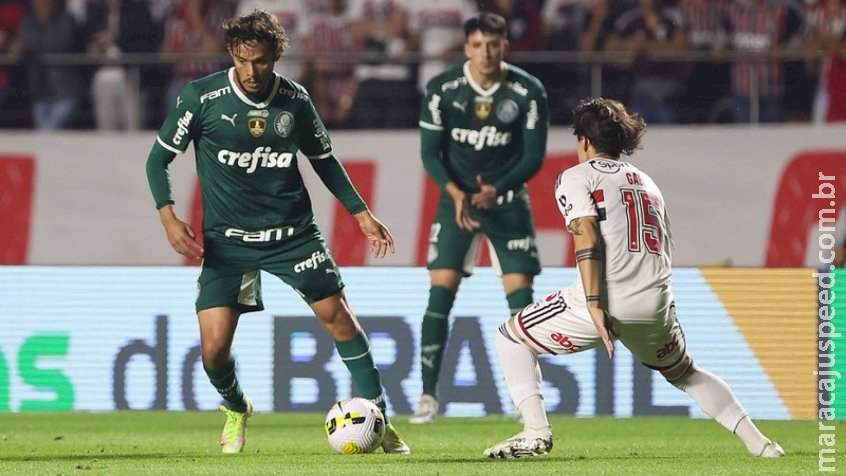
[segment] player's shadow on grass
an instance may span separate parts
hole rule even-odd
[[[157,453],[142,453],[120,454],[99,454],[54,455],[28,455],[22,456],[0,457],[0,462],[43,462],[66,461],[73,461],[77,460],[86,462],[108,460],[119,460],[123,459],[132,460],[158,458],[173,457],[173,454]]]

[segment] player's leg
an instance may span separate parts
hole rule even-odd
[[[386,424],[386,431],[382,446],[385,453],[410,454],[411,450],[390,422],[386,408],[386,402],[379,372],[374,362],[368,337],[357,321],[345,297],[343,290],[339,290],[336,294],[313,302],[310,305],[313,311],[335,342],[336,348],[342,360],[350,372],[356,387],[363,397],[374,402],[382,410]]]
[[[541,270],[536,243],[536,235],[532,213],[527,201],[519,200],[495,208],[481,216],[480,222],[489,241],[492,266],[496,274],[502,276],[503,284],[509,309],[509,318],[533,302],[533,279]]]
[[[245,312],[262,310],[260,275],[246,250],[221,243],[207,237],[205,245],[206,254],[199,279],[196,306],[200,331],[203,366],[210,381],[226,402],[220,408],[227,416],[220,440],[221,450],[225,453],[239,453],[245,445],[247,423],[253,412],[252,403],[242,390],[237,375],[235,358],[230,351],[240,315]]]
[[[522,415],[524,431],[485,450],[484,455],[490,458],[511,458],[549,453],[552,447],[552,430],[547,418],[541,390],[542,376],[536,355],[571,353],[595,347],[600,340],[584,306],[570,306],[565,300],[567,291],[559,291],[523,309],[501,326],[495,338],[495,344],[502,372],[516,409]]]
[[[785,455],[781,447],[764,436],[755,425],[726,382],[718,376],[698,367],[688,352],[684,335],[675,315],[675,304],[670,304],[663,320],[654,325],[646,325],[623,323],[620,332],[620,339],[644,365],[660,372],[669,383],[689,394],[703,411],[742,440],[747,449],[752,456],[776,457]]]
[[[430,273],[430,287],[428,304],[422,321],[420,350],[421,356],[421,375],[423,391],[417,407],[409,422],[415,424],[432,423],[439,412],[438,393],[438,387],[441,365],[449,333],[449,316],[462,276],[458,271],[447,269],[432,269]]]
[[[346,299],[343,290],[344,285],[340,273],[324,240],[319,237],[315,238],[316,228],[313,232],[301,234],[306,238],[294,241],[263,260],[263,267],[295,289],[309,305],[323,326],[334,340],[336,348],[342,360],[350,372],[356,387],[363,397],[373,401],[384,413],[386,424],[386,435],[382,445],[386,452],[406,454],[411,451],[391,424],[386,409],[386,402],[379,372],[375,365],[367,335],[359,324]]]
[[[421,327],[421,342],[420,346],[422,391],[421,398],[415,411],[409,421],[414,424],[432,423],[439,411],[438,394],[438,385],[442,360],[449,334],[449,317],[461,279],[471,275],[481,236],[459,228],[455,222],[453,201],[448,197],[441,197],[434,221],[430,228],[428,258],[428,268],[430,272],[430,283],[429,298]]]

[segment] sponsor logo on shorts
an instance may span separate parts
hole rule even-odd
[[[656,350],[656,355],[657,359],[661,360],[665,358],[673,352],[679,345],[678,335],[674,335],[672,340],[664,345],[664,346]]]
[[[309,258],[298,263],[294,267],[295,273],[300,273],[308,269],[316,269],[321,264],[329,259],[329,255],[327,253],[320,251],[315,251]]]
[[[260,146],[251,152],[232,151],[225,149],[221,149],[218,153],[217,157],[220,163],[245,169],[247,174],[253,173],[258,167],[265,168],[289,168],[293,162],[294,154],[290,152],[271,152],[271,148],[267,146]]]
[[[289,236],[293,235],[294,229],[293,227],[282,227],[259,231],[248,231],[232,228],[227,229],[224,234],[227,237],[238,238],[245,242],[264,242],[277,241]]]
[[[509,240],[507,243],[507,249],[511,251],[516,250],[529,251],[535,248],[535,238],[531,236],[527,236],[519,239]]]
[[[569,337],[557,332],[555,332],[550,335],[551,339],[563,347],[567,351],[571,353],[580,350],[581,346],[576,345],[571,341]]]

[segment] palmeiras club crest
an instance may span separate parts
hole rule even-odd
[[[290,136],[294,126],[294,117],[289,111],[284,111],[277,115],[274,121],[274,129],[279,136],[286,138]]]
[[[248,128],[251,134],[252,135],[257,138],[263,135],[267,127],[267,118],[270,113],[266,110],[252,110],[248,112]]]

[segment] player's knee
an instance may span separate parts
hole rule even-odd
[[[318,316],[325,329],[326,329],[335,341],[344,341],[354,338],[359,332],[358,327],[350,312],[342,307],[332,312]]]
[[[202,343],[202,356],[204,365],[208,368],[214,369],[222,367],[228,362],[230,354],[230,349],[220,341],[212,339],[205,339]]]
[[[661,373],[667,381],[683,391],[686,386],[687,379],[694,370],[694,365],[691,357],[686,352],[676,363],[669,367],[660,370]]]

